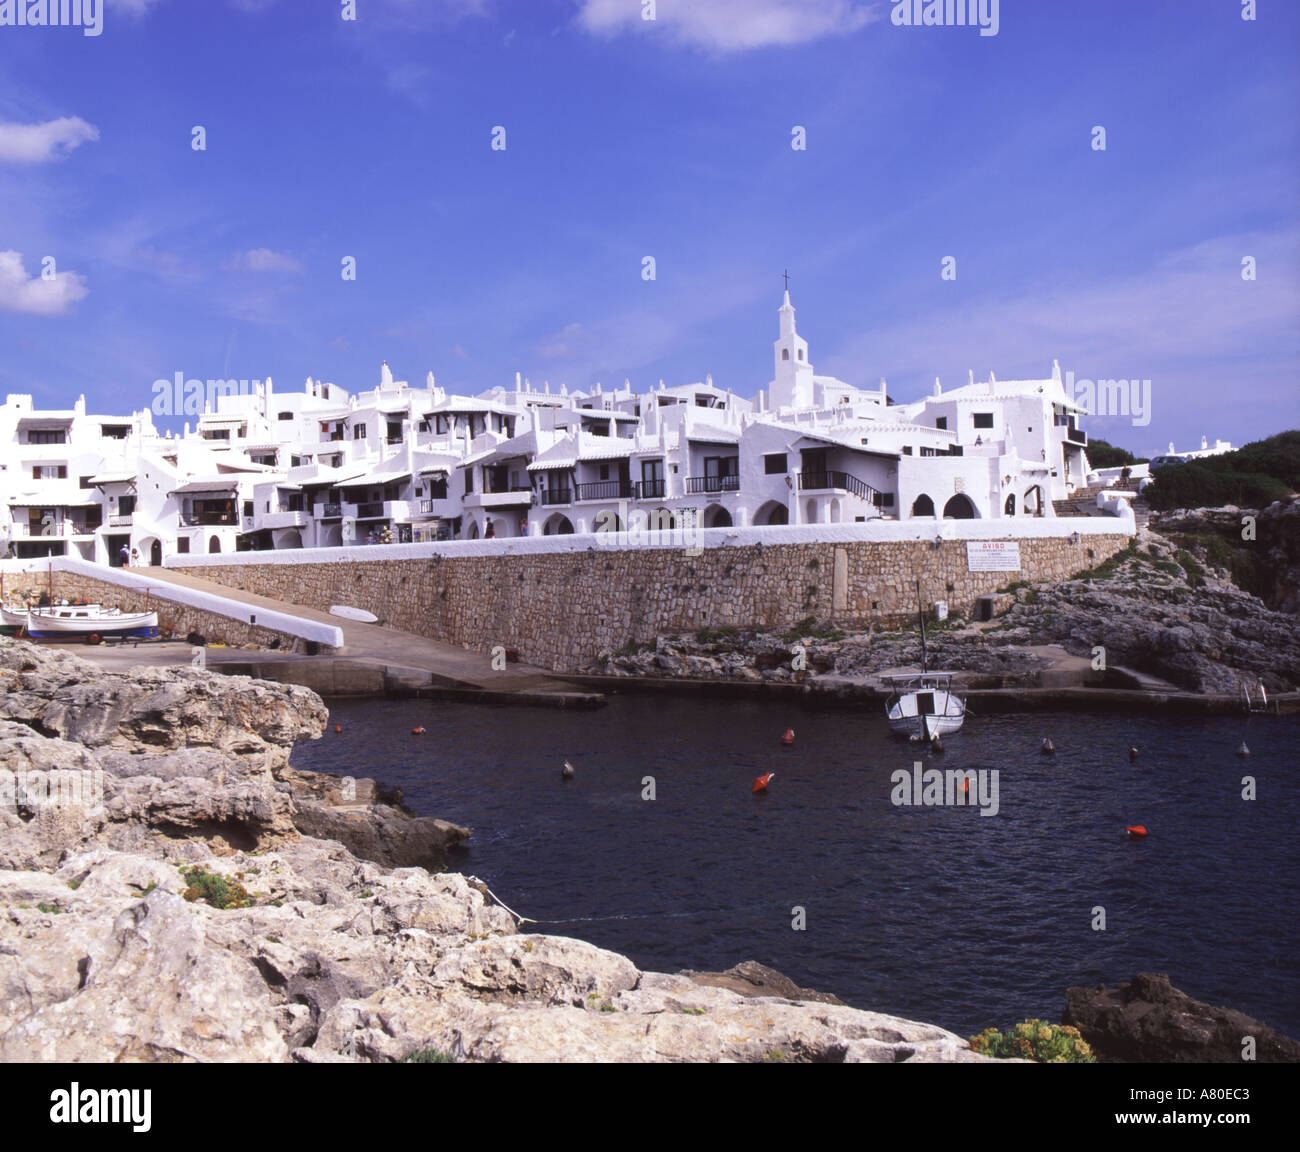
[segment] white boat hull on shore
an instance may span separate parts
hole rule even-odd
[[[156,612],[134,613],[123,613],[116,609],[104,609],[96,604],[35,609],[26,614],[24,627],[28,635],[34,638],[64,639],[97,635],[103,637],[149,637],[158,635],[158,617]]]

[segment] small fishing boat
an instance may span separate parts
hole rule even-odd
[[[937,737],[958,731],[964,722],[966,711],[965,699],[953,685],[951,673],[928,671],[924,612],[920,605],[920,584],[918,580],[917,585],[922,654],[922,669],[920,675],[890,678],[892,693],[886,704],[886,714],[893,732],[918,741],[931,742]]]
[[[0,609],[0,633],[7,634],[13,634],[26,627],[27,619],[27,607],[3,605]]]
[[[106,609],[98,605],[60,605],[33,609],[27,611],[24,625],[30,637],[52,639],[97,636],[106,637],[152,637],[158,635],[158,617],[156,612],[123,613],[117,608]]]

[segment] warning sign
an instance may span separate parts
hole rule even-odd
[[[986,542],[967,542],[968,570],[972,572],[1018,572],[1021,568],[1019,541],[988,541]]]

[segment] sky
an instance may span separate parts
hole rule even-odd
[[[67,408],[82,393],[91,412],[118,414],[150,406],[158,378],[273,378],[276,390],[301,390],[308,375],[357,391],[376,386],[384,359],[397,378],[475,394],[522,375],[556,389],[703,381],[750,397],[770,382],[784,272],[815,370],[907,400],[975,378],[1043,378],[1057,359],[1068,380],[1130,379],[1135,413],[1095,413],[1084,429],[1144,455],[1222,438],[1240,444],[1300,425],[1300,3],[1257,0],[983,0],[983,26],[907,25],[911,4],[870,0],[103,0],[97,28],[14,26],[13,4],[45,6],[43,0],[0,0],[0,393],[32,393],[37,407]]]

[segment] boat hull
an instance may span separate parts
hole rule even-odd
[[[158,618],[156,613],[91,613],[76,609],[63,609],[50,613],[40,611],[27,613],[25,627],[28,635],[37,639],[65,639],[97,635],[103,637],[153,637],[158,635]]]
[[[895,734],[926,741],[958,731],[964,722],[966,709],[963,697],[949,687],[945,677],[910,681],[900,687],[887,706],[887,718],[892,730]]]

